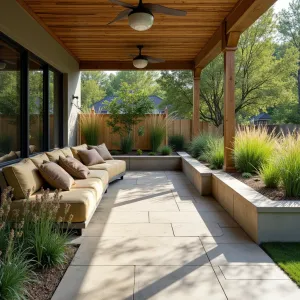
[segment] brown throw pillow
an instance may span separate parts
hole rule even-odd
[[[53,162],[46,162],[39,166],[39,170],[42,176],[52,187],[56,189],[60,189],[64,191],[69,191],[74,183],[74,179],[61,167],[57,164]]]
[[[100,154],[94,149],[90,149],[92,150],[78,150],[78,154],[83,163],[87,166],[90,166],[98,164],[105,163],[104,159],[100,156]]]
[[[113,160],[113,158],[107,148],[105,144],[105,143],[100,144],[102,145],[94,146],[89,146],[88,145],[89,149],[95,149],[100,155],[104,160]]]
[[[88,168],[79,161],[76,159],[70,156],[69,156],[66,158],[64,158],[60,156],[59,161],[59,165],[68,173],[73,177],[79,179],[86,179],[88,175],[90,172]]]

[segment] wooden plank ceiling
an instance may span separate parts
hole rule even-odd
[[[221,26],[223,21],[235,8],[239,0],[145,0],[146,3],[153,3],[187,11],[187,16],[183,17],[168,16],[155,13],[154,25],[148,31],[139,32],[130,28],[126,19],[110,25],[106,24],[125,8],[112,4],[106,0],[17,0],[34,18],[80,62],[97,62],[100,69],[102,63],[109,66],[109,62],[113,62],[116,68],[121,67],[132,60],[128,54],[137,54],[136,44],[144,44],[143,54],[165,59],[170,66],[174,62],[181,64],[182,68],[191,68],[197,56]],[[123,0],[131,4],[137,4],[138,0]],[[246,1],[252,4],[256,0]]]

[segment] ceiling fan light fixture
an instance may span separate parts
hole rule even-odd
[[[151,13],[138,11],[139,12],[133,12],[128,15],[128,18],[129,26],[135,30],[140,31],[145,31],[152,27],[154,19],[153,15]]]
[[[5,69],[6,65],[6,63],[5,62],[1,62],[0,60],[0,70],[1,70]]]
[[[141,69],[145,68],[148,64],[148,60],[144,58],[136,58],[133,60],[133,64],[135,68]]]

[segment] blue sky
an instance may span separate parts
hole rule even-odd
[[[275,11],[278,12],[283,9],[286,8],[288,8],[289,4],[292,0],[278,0],[274,5]]]

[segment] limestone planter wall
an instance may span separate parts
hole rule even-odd
[[[126,169],[134,171],[172,171],[181,170],[181,157],[177,155],[165,156],[140,156],[118,155],[113,157],[118,160],[124,160],[126,163]]]
[[[274,241],[293,242],[300,242],[300,201],[273,201],[257,192],[253,189],[223,171],[212,171],[196,160],[192,158],[186,153],[179,153],[182,158],[182,168],[184,173],[188,176],[200,193],[205,194],[210,191],[213,196],[234,219],[248,234],[254,241],[258,243]],[[210,187],[204,187],[204,185],[210,185]]]

